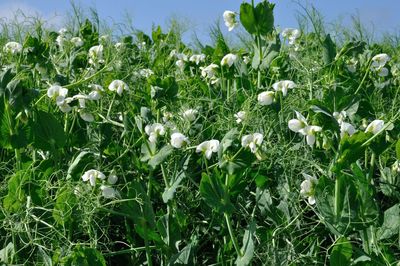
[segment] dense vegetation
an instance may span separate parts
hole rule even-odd
[[[95,21],[78,17],[69,27],[56,31],[48,30],[38,20],[30,25],[2,24],[0,66],[0,263],[32,265],[318,265],[396,265],[400,258],[400,143],[399,138],[400,94],[400,49],[394,37],[375,42],[363,33],[360,24],[356,31],[341,29],[328,35],[316,10],[307,10],[297,29],[278,29],[274,27],[273,4],[263,1],[257,4],[244,2],[237,12],[227,11],[222,15],[231,39],[241,29],[235,42],[228,42],[218,26],[211,30],[212,45],[197,44],[189,46],[182,42],[179,28],[173,27],[167,31],[155,26],[150,36],[136,30],[127,35],[104,35]]]

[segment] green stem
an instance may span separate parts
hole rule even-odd
[[[364,84],[364,82],[366,78],[369,73],[370,69],[370,63],[368,63],[367,71],[366,72],[361,82],[356,90],[354,94],[355,95],[357,94]]]
[[[334,207],[335,219],[337,219],[339,215],[340,201],[341,197],[340,192],[340,180],[337,176],[336,178],[335,183],[335,198]]]
[[[240,249],[236,238],[233,232],[232,226],[229,214],[225,212],[224,215],[228,229],[230,237],[232,241],[237,254],[238,254],[239,257],[243,257],[243,255]]]

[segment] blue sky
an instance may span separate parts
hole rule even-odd
[[[124,22],[124,17],[127,13],[132,19],[134,27],[149,32],[153,23],[164,26],[171,16],[182,18],[189,29],[187,35],[193,35],[193,31],[197,32],[200,37],[205,36],[209,26],[221,17],[224,10],[238,11],[242,0],[110,0],[99,1],[89,0],[78,0],[74,2],[84,8],[95,7],[102,18],[110,22]],[[400,9],[400,0],[307,0],[270,0],[276,4],[275,13],[275,25],[282,27],[297,27],[296,15],[300,8],[297,2],[313,4],[323,15],[327,22],[341,21],[345,24],[349,23],[351,15],[358,13],[364,24],[370,28],[374,27],[374,32],[378,35],[384,31],[400,33],[400,17],[398,13]],[[70,1],[52,0],[0,0],[0,17],[10,17],[13,10],[20,9],[28,14],[37,14],[57,25],[61,25],[67,11],[71,9]]]

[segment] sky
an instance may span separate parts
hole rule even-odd
[[[87,11],[89,7],[95,8],[102,19],[110,23],[125,23],[127,14],[131,19],[134,27],[149,33],[153,24],[165,27],[171,17],[180,18],[188,28],[186,38],[196,32],[200,39],[206,38],[209,27],[219,19],[222,21],[222,13],[226,10],[238,11],[243,0],[110,0],[97,1],[93,0],[77,0],[73,2]],[[362,22],[378,36],[383,32],[400,33],[400,17],[398,13],[400,9],[400,0],[278,0],[271,0],[270,2],[276,3],[275,12],[275,26],[282,28],[298,26],[296,16],[302,9],[299,4],[305,5],[310,4],[315,6],[317,10],[321,12],[327,23],[331,23],[340,21],[346,25],[350,24],[351,15],[358,14]],[[28,15],[38,15],[57,27],[61,27],[66,15],[71,9],[71,2],[59,0],[0,0],[0,18],[11,18],[15,10],[19,9]],[[223,30],[227,32],[222,23]]]

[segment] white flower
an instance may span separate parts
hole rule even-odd
[[[83,44],[83,40],[79,37],[75,37],[71,38],[70,42],[76,47],[81,47]]]
[[[341,124],[340,122],[340,133],[341,139],[345,134],[346,133],[350,136],[352,136],[356,131],[356,130],[353,125],[350,125],[352,124],[346,122],[342,122]]]
[[[370,133],[376,134],[380,131],[385,127],[385,122],[382,120],[374,120],[368,125],[365,131],[365,133],[371,132]],[[393,124],[391,124],[385,129],[388,130],[392,130],[394,128]]]
[[[273,103],[275,93],[272,91],[266,91],[261,93],[259,93],[257,99],[259,104],[263,106],[270,105]]]
[[[60,35],[56,38],[56,43],[62,51],[63,48],[66,40],[66,38],[64,36]]]
[[[123,49],[125,45],[123,43],[119,42],[118,42],[116,43],[115,43],[114,47],[118,50],[119,50]]]
[[[88,53],[89,61],[90,64],[94,65],[97,63],[102,63],[103,61],[103,52],[104,48],[103,45],[98,45],[90,48]]]
[[[252,153],[256,153],[259,146],[262,144],[263,140],[263,135],[260,133],[256,133],[252,134],[246,135],[241,138],[241,143],[242,147],[246,148],[249,147]]]
[[[340,112],[335,112],[334,111],[333,116],[338,122],[340,126],[344,121],[347,116],[346,110],[345,112],[344,110]]]
[[[107,199],[115,198],[119,197],[119,193],[113,188],[109,186],[103,185],[101,185],[100,188],[102,191],[102,196]]]
[[[94,121],[94,117],[93,114],[92,114],[88,112],[83,109],[80,109],[79,112],[80,117],[85,121],[88,122],[92,122]]]
[[[86,106],[86,100],[90,99],[89,98],[89,96],[82,94],[78,94],[76,95],[72,96],[73,100],[78,100],[79,102],[79,107],[81,108],[85,108]]]
[[[65,28],[62,28],[58,31],[59,35],[63,36],[69,31]]]
[[[318,179],[313,176],[308,175],[303,173],[303,175],[305,178],[305,179],[301,184],[300,186],[301,188],[300,192],[301,196],[306,197],[308,198],[308,202],[312,205],[315,204],[315,186],[317,185],[318,181]]]
[[[388,76],[389,72],[389,71],[386,67],[382,67],[381,69],[380,67],[378,74],[380,77],[384,77]]]
[[[91,186],[95,186],[96,183],[96,179],[99,179],[104,180],[106,178],[104,174],[101,172],[97,170],[92,169],[85,172],[82,177],[83,181],[89,181],[89,182]]]
[[[188,144],[189,143],[189,139],[184,135],[180,133],[176,132],[178,133],[173,133],[171,136],[171,145],[175,148],[180,148]]]
[[[139,71],[139,75],[143,77],[147,78],[154,74],[154,72],[152,70],[148,69],[142,69]]]
[[[222,58],[221,62],[221,66],[228,65],[226,66],[230,67],[235,63],[237,59],[237,55],[230,53],[226,55]]]
[[[188,121],[191,122],[195,120],[198,113],[198,110],[194,109],[189,109],[187,110],[182,113],[182,117]]]
[[[295,111],[297,118],[298,119],[293,119],[289,120],[288,125],[289,129],[297,133],[298,132],[303,129],[308,125],[306,118],[300,113],[296,111]]]
[[[243,61],[246,65],[247,64],[251,62],[251,60],[249,56],[243,56]]]
[[[234,116],[236,119],[236,123],[238,123],[238,124],[242,122],[246,119],[246,112],[244,111],[239,111],[239,112],[234,115]]]
[[[213,78],[215,75],[216,74],[216,70],[219,66],[215,64],[210,64],[209,66],[205,67],[200,67],[201,73],[202,76],[206,78]]]
[[[296,87],[296,85],[293,81],[287,80],[282,80],[284,81],[280,81],[273,84],[272,86],[275,91],[281,91],[283,95],[284,96],[288,95],[287,94],[288,89],[291,89]]]
[[[110,174],[107,180],[108,183],[112,185],[116,184],[118,180],[118,179],[117,175],[113,174]]]
[[[101,92],[105,91],[104,90],[104,89],[101,85],[93,84],[89,84],[91,85],[87,86],[93,90],[88,94],[88,99],[93,100],[99,100],[101,97]]]
[[[297,38],[300,37],[300,31],[298,29],[290,28],[286,28],[282,31],[282,35],[283,37],[288,39],[288,43],[291,45],[294,44]]]
[[[146,125],[145,129],[145,133],[149,136],[149,141],[153,143],[154,143],[157,141],[157,137],[165,134],[165,129],[163,125],[159,123],[155,123],[151,125]]]
[[[223,18],[226,26],[228,27],[228,31],[232,31],[237,25],[238,24],[236,20],[236,13],[232,11],[226,10],[223,14]]]
[[[175,63],[178,68],[182,71],[183,71],[185,66],[185,62],[184,61],[180,59],[181,60],[177,60],[176,63]]]
[[[400,161],[396,160],[392,166],[392,171],[398,173],[400,173]]]
[[[119,95],[123,95],[122,94],[124,90],[129,90],[129,89],[128,85],[124,82],[120,80],[114,80],[109,84],[108,89],[111,91],[116,91]]]
[[[176,53],[175,56],[178,60],[183,60],[181,61],[187,62],[188,60],[188,56],[186,54],[182,53]]]
[[[13,42],[10,42],[6,43],[3,49],[4,52],[7,53],[16,54],[22,52],[23,48],[23,47],[20,43],[11,41]]]
[[[194,62],[197,65],[199,65],[200,62],[204,62],[206,57],[204,54],[194,54],[196,55],[192,55],[189,59],[190,62]]]
[[[220,143],[218,140],[212,139],[214,140],[205,141],[200,144],[196,147],[196,151],[197,153],[201,152],[204,153],[206,158],[209,159],[211,158],[212,154],[213,153],[217,152],[219,147]]]
[[[318,126],[309,125],[303,115],[296,111],[296,113],[297,119],[291,119],[288,123],[288,125],[289,129],[297,133],[299,133],[306,137],[306,141],[308,145],[312,147],[314,144],[316,140],[315,133],[323,131],[322,130],[322,128]]]
[[[383,53],[375,55],[372,59],[372,62],[371,67],[375,70],[377,70],[383,67],[390,59],[390,58],[387,54]]]
[[[68,104],[73,101],[73,98],[71,97],[58,96],[56,99],[56,103],[58,107],[59,107],[62,112],[67,113],[71,111],[72,109],[72,107]]]
[[[356,72],[356,69],[358,62],[355,58],[351,58],[347,63],[346,66],[349,72],[354,73]]]
[[[68,89],[62,87],[58,85],[52,85],[47,91],[47,96],[50,98],[56,99],[59,96],[63,96],[64,98],[66,97],[68,93]]]

